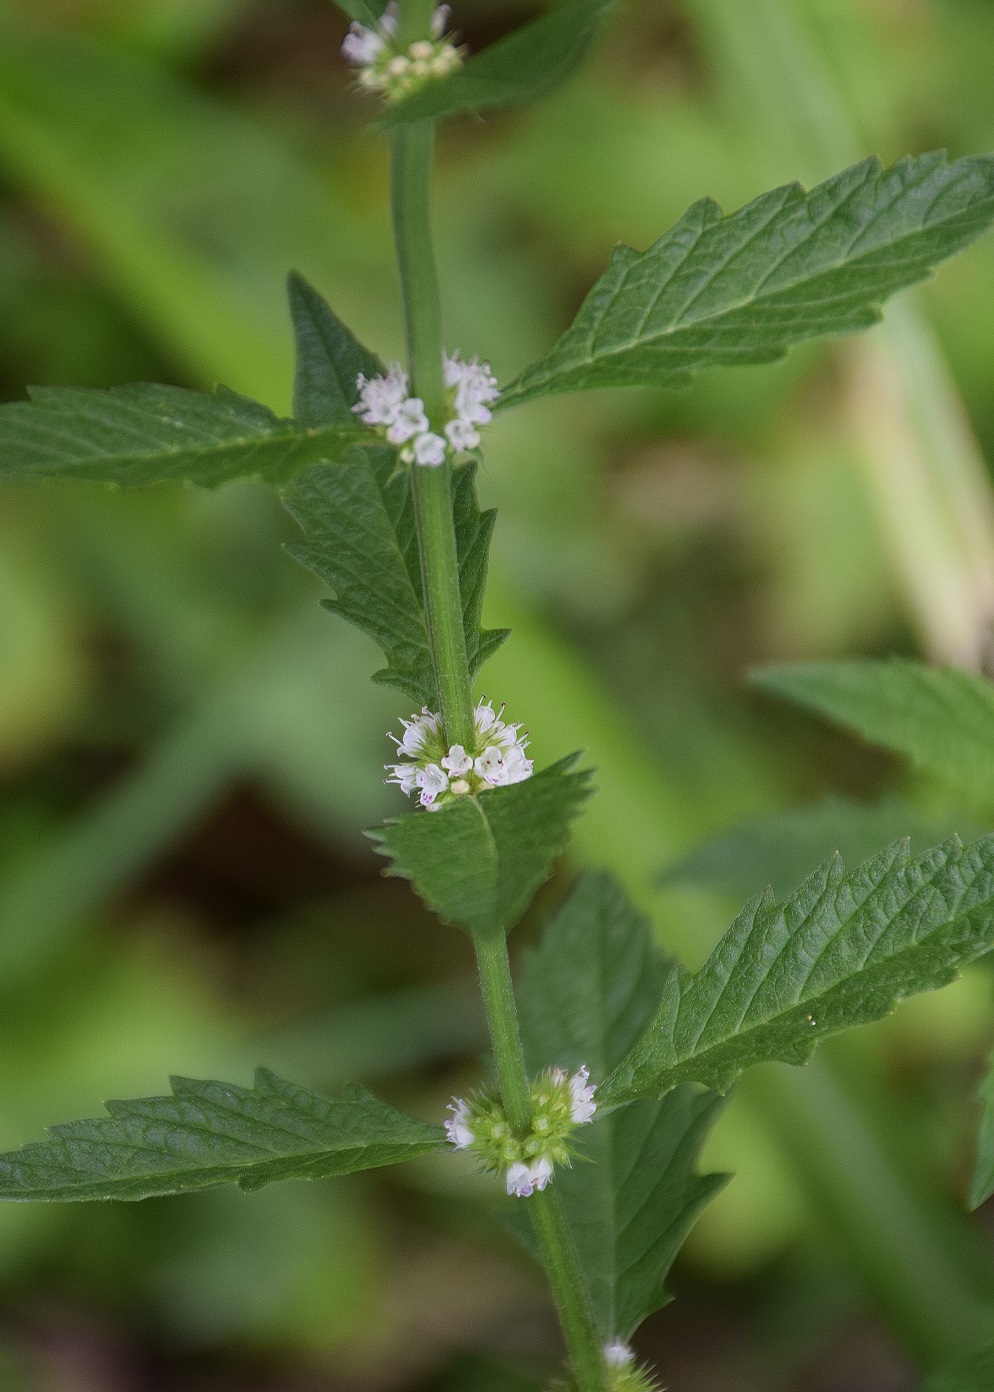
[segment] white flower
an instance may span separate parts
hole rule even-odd
[[[475,795],[490,788],[514,784],[532,776],[534,765],[525,752],[529,740],[520,734],[520,724],[506,724],[501,718],[504,708],[495,713],[492,704],[484,699],[475,707],[473,737],[470,747],[454,744],[446,747],[442,716],[423,706],[421,713],[401,722],[404,728],[403,738],[389,735],[398,746],[398,754],[411,762],[387,765],[389,781],[398,784],[408,796],[419,790],[421,805],[435,811],[456,797]]]
[[[438,435],[428,431],[415,437],[413,451],[415,461],[418,465],[436,467],[441,465],[445,462],[446,454],[446,441]]]
[[[553,1166],[550,1160],[544,1157],[539,1157],[530,1164],[530,1171],[532,1182],[538,1191],[544,1190],[553,1177]]]
[[[535,1191],[543,1191],[553,1177],[553,1166],[550,1160],[541,1156],[529,1163],[516,1162],[509,1167],[506,1174],[506,1188],[509,1196],[528,1197]]]
[[[429,764],[426,768],[418,770],[415,777],[416,786],[421,789],[420,798],[421,805],[431,808],[439,794],[443,793],[448,789],[449,783],[448,777],[438,764]]]
[[[417,756],[423,749],[427,740],[441,731],[441,715],[423,707],[420,715],[416,714],[409,720],[400,719],[405,731],[402,740],[396,741],[399,752],[409,756]]]
[[[463,746],[455,744],[450,747],[447,755],[441,759],[441,765],[452,777],[469,772],[473,766],[473,760],[466,752]]]
[[[508,1168],[506,1175],[506,1191],[509,1196],[524,1197],[530,1197],[534,1188],[531,1176],[530,1166],[523,1162],[516,1162]]]
[[[418,765],[411,763],[402,762],[392,765],[386,765],[387,770],[392,772],[394,776],[386,781],[390,783],[396,783],[406,795],[412,795],[417,787]]]
[[[569,1088],[571,1096],[570,1116],[574,1124],[581,1125],[591,1121],[596,1111],[596,1102],[594,1101],[595,1085],[589,1084],[589,1070],[584,1064],[569,1080]]]
[[[474,723],[478,737],[483,737],[499,720],[499,714],[494,713],[491,702],[485,699],[481,699],[474,711]]]
[[[474,1134],[469,1125],[470,1116],[468,1103],[463,1099],[454,1099],[448,1110],[453,1113],[452,1117],[445,1121],[445,1127],[449,1141],[457,1149],[465,1149],[471,1146],[475,1139]]]
[[[429,423],[422,399],[415,397],[411,397],[404,400],[396,411],[387,431],[387,439],[394,444],[402,444],[422,432],[428,431]]]
[[[603,1355],[606,1365],[611,1368],[623,1368],[632,1362],[634,1357],[633,1351],[624,1343],[619,1340],[613,1340],[605,1345],[603,1349]]]
[[[360,373],[357,378],[357,387],[359,391],[359,401],[351,408],[367,424],[373,426],[390,426],[395,420],[408,394],[408,377],[398,363],[389,363],[387,375],[369,378]]]
[[[479,777],[495,787],[503,781],[504,761],[500,751],[496,746],[490,746],[474,760],[474,770]]]
[[[530,777],[534,770],[534,762],[526,757],[523,745],[515,744],[504,757],[503,770],[503,784],[510,785],[523,781]]]
[[[447,388],[455,389],[453,403],[457,417],[467,424],[488,424],[492,418],[492,414],[487,408],[500,396],[497,381],[491,370],[489,363],[480,363],[476,358],[464,363],[456,354],[444,360],[444,380]]]
[[[481,441],[480,435],[473,424],[461,418],[457,418],[448,422],[444,428],[447,438],[455,451],[467,451],[477,448]]]
[[[446,29],[451,11],[449,4],[441,4],[434,11],[431,23],[431,34],[433,39],[437,41],[441,39]]]
[[[353,22],[347,35],[341,46],[341,51],[346,60],[352,65],[361,67],[373,64],[381,54],[385,46],[385,41],[381,34],[365,27],[357,22]]]

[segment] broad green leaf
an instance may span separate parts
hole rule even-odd
[[[602,1081],[619,1064],[650,1023],[657,1010],[665,977],[671,966],[656,946],[648,920],[633,906],[611,874],[590,872],[582,876],[561,908],[547,921],[538,947],[526,953],[520,999],[521,1024],[531,1071],[555,1064],[572,1070],[586,1063],[596,1081]]]
[[[893,658],[887,661],[863,661],[772,667],[757,671],[751,680],[760,687],[810,709],[858,733],[868,741],[908,757],[916,767],[945,780],[976,797],[994,801],[994,684],[981,677],[956,669],[933,670],[915,661]]]
[[[882,303],[896,291],[923,279],[939,264],[983,233],[994,219],[994,156],[973,156],[949,163],[943,151],[904,159],[885,170],[872,158],[842,172],[808,192],[796,183],[770,191],[727,217],[711,199],[695,203],[679,222],[643,254],[623,245],[616,250],[608,270],[592,288],[572,325],[547,356],[529,368],[503,392],[499,405],[505,407],[557,392],[624,385],[686,386],[695,372],[707,367],[774,361],[800,340],[864,329],[878,320]]]
[[[417,703],[439,708],[425,616],[409,470],[398,465],[396,450],[380,446],[347,449],[338,463],[317,465],[298,477],[284,495],[285,505],[304,531],[305,541],[289,545],[289,552],[334,588],[336,598],[323,603],[371,636],[387,656],[388,664],[373,680],[400,688]],[[475,466],[469,465],[454,471],[453,500],[468,659],[473,676],[507,636],[507,630],[480,630],[480,618],[494,511],[480,513],[475,494]]]
[[[822,1037],[880,1018],[909,995],[947,985],[963,966],[994,946],[994,835],[965,848],[955,839],[912,859],[901,842],[847,874],[840,856],[829,859],[781,906],[768,891],[748,903],[696,976],[681,967],[666,980],[660,1012],[640,1042],[604,1087],[605,1099],[614,1102],[661,1094],[680,1083],[696,1082],[723,1093],[747,1066],[767,1060],[803,1064]]]
[[[346,433],[357,433],[357,421],[352,409],[358,398],[357,378],[360,373],[370,378],[386,371],[377,356],[363,347],[331,309],[321,295],[301,276],[294,271],[288,279],[288,292],[296,344],[296,365],[294,389],[294,417],[307,426],[340,425]]]
[[[209,488],[238,477],[257,476],[278,484],[314,460],[336,458],[364,429],[354,423],[347,429],[336,423],[314,427],[279,418],[262,405],[221,387],[208,394],[172,386],[137,384],[109,389],[40,387],[30,389],[31,401],[0,405],[0,481],[33,482],[44,480],[89,480],[131,487],[185,479]]]
[[[556,1183],[578,1251],[602,1338],[628,1338],[646,1317],[669,1300],[663,1281],[694,1219],[724,1181],[724,1176],[696,1176],[698,1151],[722,1104],[713,1094],[681,1086],[661,1100],[642,1101],[599,1116],[575,1135],[576,1163],[557,1172]],[[620,1063],[658,1008],[664,978],[670,967],[656,948],[649,923],[627,900],[612,876],[588,873],[546,926],[539,947],[527,955],[520,991],[522,1030],[530,1070],[556,1065],[574,1069],[585,1062],[598,1083]]]
[[[925,1383],[923,1392],[990,1392],[994,1385],[994,1344],[975,1352],[951,1366],[934,1373]]]
[[[572,755],[517,784],[455,799],[435,813],[414,812],[368,834],[379,851],[393,861],[386,874],[408,878],[428,905],[444,919],[477,934],[509,930],[519,920],[565,844],[569,828],[589,794],[590,771],[573,771],[579,755]]]
[[[381,117],[379,124],[386,127],[426,120],[436,120],[463,111],[480,111],[508,105],[521,105],[532,102],[566,79],[587,57],[617,0],[569,0],[471,58],[456,72],[429,85],[395,105]]]
[[[847,864],[858,864],[903,836],[910,837],[913,849],[923,849],[955,834],[971,838],[983,832],[968,819],[930,816],[892,797],[874,804],[864,804],[831,795],[816,805],[797,808],[746,821],[702,842],[662,874],[661,883],[694,883],[744,900],[769,885],[778,899],[787,895],[811,870],[837,851]]]
[[[442,1129],[422,1123],[379,1101],[363,1087],[353,1085],[335,1099],[295,1086],[260,1068],[253,1090],[221,1082],[172,1078],[173,1096],[106,1102],[108,1116],[50,1127],[49,1139],[0,1156],[0,1199],[62,1201],[105,1199],[135,1200],[235,1183],[246,1191],[277,1180],[326,1177],[396,1163],[443,1147]]]

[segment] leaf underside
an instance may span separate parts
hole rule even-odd
[[[107,1102],[109,1116],[50,1127],[49,1139],[0,1156],[0,1199],[27,1201],[129,1200],[194,1191],[234,1182],[247,1191],[282,1179],[326,1177],[396,1163],[443,1147],[442,1128],[424,1124],[379,1101],[363,1087],[352,1086],[333,1099],[281,1080],[267,1070],[259,1069],[253,1090],[219,1082],[172,1078],[173,1096]]]
[[[30,401],[0,405],[0,479],[11,482],[77,479],[134,487],[183,480],[212,488],[237,477],[256,476],[278,485],[315,459],[336,457],[362,433],[358,423],[310,426],[279,418],[262,405],[221,387],[208,394],[171,386],[136,384],[109,389],[44,387],[30,388]]]
[[[569,0],[467,60],[461,68],[392,106],[377,123],[385,128],[425,120],[435,120],[464,111],[478,112],[508,105],[523,105],[534,101],[566,79],[586,58],[618,0]]]
[[[748,903],[696,976],[681,967],[666,980],[660,1012],[640,1042],[604,1085],[604,1099],[615,1102],[664,1093],[681,1082],[696,1082],[722,1093],[750,1064],[770,1060],[803,1064],[822,1037],[882,1017],[907,996],[949,984],[962,966],[987,952],[994,943],[994,835],[965,848],[955,839],[912,859],[901,842],[847,874],[840,856],[828,860],[781,906],[768,891]]]
[[[724,1176],[695,1174],[699,1150],[722,1105],[714,1095],[692,1087],[680,1087],[661,1100],[642,1101],[598,1116],[574,1135],[577,1158],[570,1169],[559,1168],[555,1181],[580,1257],[602,1339],[628,1339],[644,1318],[669,1301],[664,1279],[695,1218],[724,1182]],[[647,920],[633,908],[610,875],[587,874],[546,927],[538,947],[526,957],[520,992],[523,1037],[530,1071],[553,1065],[573,1069],[586,1062],[595,1081],[601,1081],[623,1058],[658,1008],[663,982],[672,965],[658,952]]]
[[[886,170],[872,158],[838,174],[808,192],[795,183],[770,191],[727,217],[710,198],[694,204],[682,219],[643,254],[623,245],[615,251],[609,267],[587,296],[572,326],[549,353],[504,390],[498,405],[503,408],[556,392],[625,385],[684,387],[701,368],[775,361],[800,340],[865,329],[879,318],[881,305],[894,292],[926,278],[936,266],[982,234],[994,219],[994,156],[982,155],[949,162],[942,151],[902,159]]]
[[[446,920],[476,934],[509,930],[520,918],[566,843],[569,828],[590,793],[590,772],[573,770],[579,755],[571,755],[520,783],[456,799],[435,812],[414,812],[368,834],[379,852],[393,861],[386,873],[409,879],[430,908]]]
[[[862,661],[770,667],[754,673],[751,680],[761,688],[814,711],[862,736],[866,740],[909,758],[915,766],[946,781],[976,799],[994,802],[994,684],[984,678],[956,669],[932,669],[911,660],[893,658],[886,661]]]
[[[335,465],[318,464],[297,477],[284,494],[284,504],[303,530],[305,541],[287,546],[291,555],[322,578],[336,594],[325,606],[368,634],[381,648],[389,663],[373,680],[401,689],[417,703],[439,709],[425,611],[409,470],[398,465],[396,450],[382,446],[354,446]],[[507,636],[507,630],[480,630],[480,620],[495,511],[480,512],[475,497],[475,465],[466,465],[453,474],[453,503],[468,662],[473,676]]]

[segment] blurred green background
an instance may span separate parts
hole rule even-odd
[[[370,644],[318,609],[319,587],[280,551],[294,526],[263,487],[239,483],[212,495],[173,487],[126,495],[86,485],[4,490],[0,504],[0,1145],[38,1138],[45,1123],[93,1114],[103,1097],[162,1091],[169,1071],[246,1082],[256,1062],[320,1088],[357,1078],[425,1116],[477,1079],[482,1035],[466,942],[433,922],[402,883],[384,880],[361,829],[400,809],[400,793],[381,784],[387,729],[405,709],[367,679],[379,662]],[[909,831],[917,841],[994,826],[991,807],[965,807],[864,746],[748,691],[747,670],[766,661],[903,651],[982,670],[991,664],[994,565],[994,239],[987,238],[864,338],[797,351],[781,365],[705,375],[687,395],[634,391],[559,398],[501,419],[489,432],[482,493],[501,509],[494,551],[491,617],[516,629],[482,684],[530,728],[540,760],[583,746],[598,769],[599,795],[515,944],[525,944],[580,864],[610,865],[654,917],[662,940],[697,964],[743,898],[769,880],[783,891],[837,845],[856,858]],[[381,355],[399,355],[401,336],[386,196],[386,151],[338,53],[346,22],[328,0],[4,0],[0,5],[0,393],[17,400],[29,382],[105,385],[144,378],[204,387],[218,380],[287,411],[292,360],[282,281],[296,266]],[[814,181],[864,154],[994,149],[994,8],[988,0],[630,0],[592,65],[539,109],[452,124],[441,138],[436,215],[448,346],[488,357],[504,381],[557,337],[619,239],[642,248],[703,194],[734,207],[777,181]],[[491,1184],[439,1159],[368,1177],[123,1206],[0,1207],[0,1387],[18,1392],[526,1391],[539,1388],[558,1347],[554,1320],[535,1272],[503,1231]],[[647,1324],[636,1342],[674,1392],[912,1392],[925,1370],[994,1333],[994,1213],[964,1216],[977,1085],[994,1028],[989,969],[792,1069],[758,1070],[732,1100],[705,1158],[738,1175],[699,1225],[671,1281],[678,1300]],[[452,22],[474,52],[539,12],[526,0],[457,0]]]

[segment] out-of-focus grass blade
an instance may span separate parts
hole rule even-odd
[[[9,872],[0,889],[0,990],[13,990],[73,934],[83,931],[94,914],[200,819],[236,777],[261,775],[318,829],[352,833],[381,812],[387,795],[377,780],[366,778],[389,704],[366,695],[362,649],[345,634],[322,643],[328,620],[310,603],[297,622],[278,632],[156,744],[139,764],[81,811],[69,825]]]
[[[313,174],[263,128],[197,96],[160,68],[76,34],[37,33],[5,9],[0,11],[0,160],[14,177],[46,198],[91,245],[116,289],[202,383],[218,380],[283,412],[289,409],[292,366],[290,327],[285,304],[285,274],[291,262],[312,280],[322,281],[331,245],[361,261],[364,240]]]

